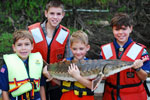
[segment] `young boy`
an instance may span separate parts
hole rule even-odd
[[[75,64],[72,64],[69,66],[68,73],[77,80],[76,82],[72,82],[64,81],[61,83],[62,88],[62,92],[63,92],[62,96],[60,100],[94,100],[94,93],[91,91],[92,83],[90,80],[88,80],[80,75],[80,72],[78,68]],[[87,52],[90,48],[90,45],[88,43],[88,38],[87,34],[82,31],[78,31],[73,33],[70,39],[70,47],[73,54],[73,57],[69,58],[66,59],[69,60],[89,60],[85,57]]]
[[[112,28],[113,32],[115,38],[113,42],[106,44],[101,46],[101,58],[106,59],[119,59],[125,61],[138,61],[139,59],[143,59],[144,62],[145,60],[144,64],[140,63],[136,63],[132,68],[125,70],[106,78],[105,84],[105,88],[104,93],[103,100],[132,100],[130,99],[137,100],[147,100],[147,95],[143,85],[143,81],[146,80],[147,76],[147,72],[149,72],[150,66],[149,57],[144,45],[136,43],[129,37],[133,29],[133,23],[131,18],[125,13],[118,13],[112,18],[111,23]]]
[[[32,36],[29,31],[23,30],[19,30],[13,33],[13,44],[12,46],[15,53],[13,54],[9,54],[3,55],[5,65],[3,65],[0,71],[0,77],[1,81],[0,85],[2,90],[2,99],[5,100],[46,100],[44,87],[45,81],[42,75],[43,61],[42,57],[40,53],[31,53],[31,51],[33,48],[33,40]]]
[[[61,99],[59,100],[94,100],[94,93],[91,91],[92,83],[91,81],[85,78],[80,75],[80,72],[78,68],[75,64],[72,64],[69,66],[68,73],[78,81],[75,82],[63,81],[61,82],[62,94],[63,92]],[[82,31],[78,31],[74,32],[71,36],[70,41],[70,47],[73,54],[73,57],[65,59],[68,60],[88,60],[85,56],[87,52],[90,48],[90,45],[88,43],[88,38],[87,34]],[[44,67],[44,75],[48,77],[47,72],[48,74],[47,69],[46,71]],[[51,78],[50,75],[49,78]]]
[[[46,5],[45,16],[47,19],[42,23],[41,24],[39,23],[34,24],[28,27],[30,32],[32,33],[34,40],[34,47],[32,51],[33,52],[40,52],[44,60],[48,63],[52,63],[61,61],[65,57],[71,57],[72,55],[70,48],[70,44],[69,39],[70,35],[69,34],[69,29],[59,24],[65,15],[64,8],[64,4],[63,6],[62,2],[56,0],[52,0]],[[47,84],[47,99],[49,99],[49,95],[50,96],[50,100],[60,100],[61,94],[61,92],[60,87],[56,86],[56,84],[52,83],[51,84]],[[50,91],[50,94],[48,94],[49,93]]]

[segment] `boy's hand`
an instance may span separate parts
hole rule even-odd
[[[62,61],[62,62],[66,61],[66,59],[65,57]]]
[[[75,65],[74,63],[72,64],[68,67],[68,73],[73,77],[76,79],[80,77],[80,72],[77,66],[78,65]]]
[[[139,59],[135,60],[132,66],[133,69],[136,69],[142,67],[144,62],[147,61],[147,58],[146,58],[142,59],[143,60]]]
[[[47,64],[43,69],[43,75],[47,78],[49,78],[45,81],[51,81],[53,78],[49,73],[47,69]]]

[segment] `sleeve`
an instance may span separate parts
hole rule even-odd
[[[65,58],[69,58],[74,56],[73,55],[70,48],[70,33],[67,39],[67,42],[65,48]]]
[[[145,49],[144,49],[142,54],[141,59],[146,58],[148,58],[148,60],[144,62],[144,66],[143,64],[142,69],[148,73],[150,73],[150,61],[147,50]]]
[[[1,69],[0,70],[0,86],[2,87],[0,87],[2,90],[3,91],[8,91],[9,90],[9,86],[8,82],[9,84],[8,79],[8,71],[6,65],[3,65]]]
[[[98,58],[103,59],[102,54],[102,52],[100,52],[100,57]]]
[[[40,86],[42,86],[46,85],[46,79],[42,74],[40,82]]]

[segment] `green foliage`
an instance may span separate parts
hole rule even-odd
[[[69,27],[70,33],[71,34],[76,31],[78,30],[78,29],[71,27]]]
[[[85,3],[85,4],[89,2],[91,0],[61,0],[65,5],[69,5],[74,6],[72,5],[79,6],[81,4]]]
[[[92,25],[93,24],[98,25],[100,21],[101,20],[97,19],[95,20],[88,20],[87,23],[88,25]]]
[[[41,21],[44,19],[44,11],[46,3],[50,0],[29,0],[31,1],[27,0],[2,0],[4,1],[0,1],[0,23],[1,21],[0,27],[5,26],[5,29],[0,30],[0,33],[4,32],[8,32],[12,33],[15,29],[23,29],[27,28],[27,26],[33,23]]]
[[[109,3],[114,3],[114,4],[118,1],[116,0],[96,0],[96,2],[100,4],[102,7],[102,8],[107,7],[108,7]]]
[[[126,11],[127,7],[125,5],[123,6],[117,10],[119,11],[117,12],[122,12]]]
[[[7,33],[3,33],[0,37],[0,53],[11,52],[12,51],[11,47],[12,49],[12,34]]]

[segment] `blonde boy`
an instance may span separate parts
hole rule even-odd
[[[63,81],[61,85],[62,86],[62,90],[63,94],[62,95],[61,100],[94,100],[94,93],[91,91],[92,83],[91,81],[85,78],[80,75],[80,70],[79,72],[78,66],[74,65],[76,64],[71,64],[69,67],[68,72],[71,76],[77,80],[76,82],[69,82]],[[68,60],[89,60],[86,57],[86,55],[89,49],[90,49],[90,45],[88,43],[88,37],[86,33],[80,30],[75,32],[74,32],[71,37],[70,40],[70,45],[71,43],[70,47],[73,54],[73,57],[69,58],[66,59]],[[69,86],[71,87],[68,87],[68,85],[69,83],[70,84]]]

